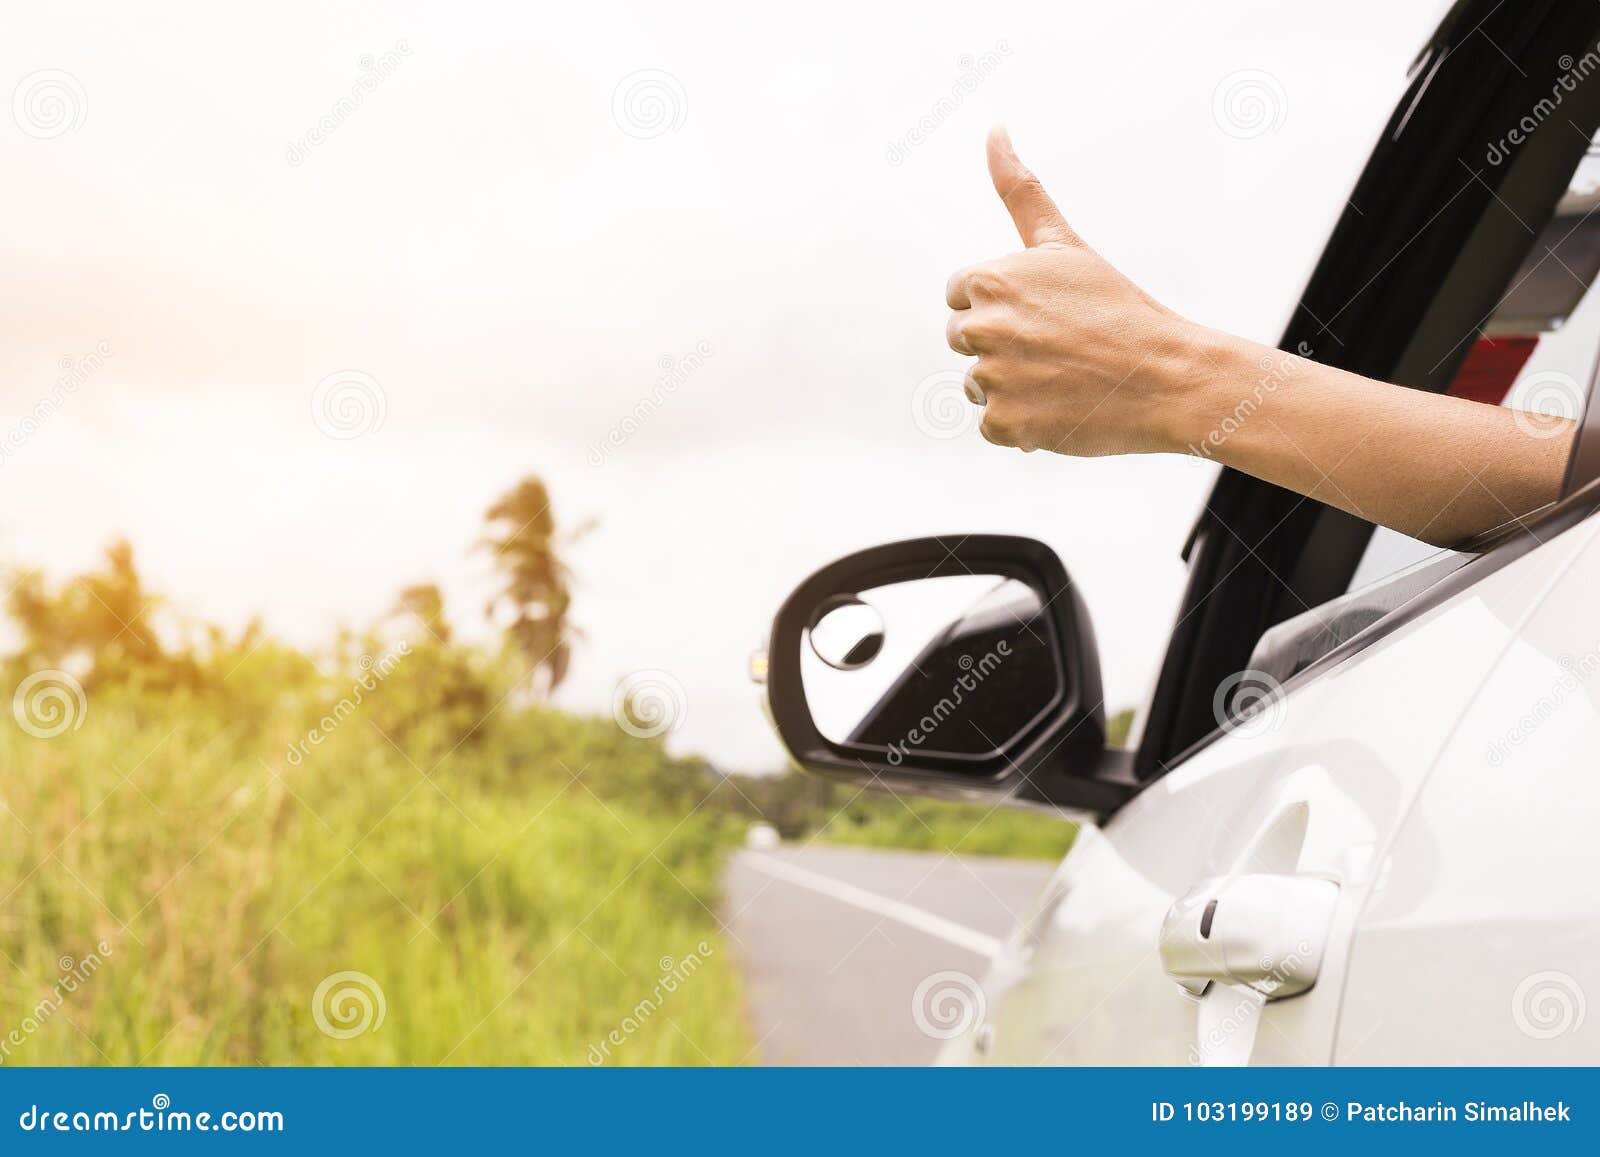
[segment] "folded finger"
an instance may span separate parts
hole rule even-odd
[[[956,352],[970,356],[976,356],[979,351],[972,343],[966,331],[966,327],[971,315],[969,310],[960,310],[952,313],[947,321],[946,332],[947,344]]]

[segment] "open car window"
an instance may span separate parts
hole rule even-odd
[[[1538,435],[1569,437],[1565,421],[1580,419],[1600,351],[1600,293],[1592,290],[1600,268],[1600,148],[1594,143],[1580,162],[1550,221],[1539,232],[1501,300],[1468,351],[1447,392],[1471,400],[1510,407],[1527,416],[1521,428]],[[1380,526],[1373,533],[1347,588],[1355,592],[1424,561],[1448,558],[1454,553]],[[1507,521],[1525,512],[1506,510]]]
[[[1588,391],[1600,329],[1588,288],[1596,276],[1593,142],[1600,125],[1600,9],[1549,0],[1511,6],[1492,0],[1459,0],[1413,64],[1410,85],[1383,129],[1278,344],[1361,375],[1429,392],[1450,392],[1514,407],[1574,442],[1564,494],[1600,475],[1600,431],[1547,415],[1575,416]],[[1220,734],[1216,690],[1241,671],[1255,668],[1286,682],[1336,652],[1348,655],[1437,593],[1506,552],[1451,555],[1379,529],[1359,515],[1226,468],[1220,472],[1184,549],[1191,576],[1155,687],[1143,713],[1134,771],[1142,781],[1160,776]],[[1506,523],[1522,524],[1534,512],[1506,511]],[[1456,467],[1463,488],[1475,482]]]

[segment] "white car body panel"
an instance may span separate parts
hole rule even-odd
[[[1146,790],[1102,828],[1087,828],[990,970],[986,1021],[945,1050],[944,1063],[1055,1064],[1374,1064],[1450,1060],[1565,1064],[1583,1052],[1576,1033],[1564,1033],[1560,1049],[1540,1049],[1512,1018],[1511,997],[1524,978],[1547,969],[1579,970],[1574,984],[1600,985],[1600,898],[1596,898],[1600,720],[1591,691],[1575,691],[1496,767],[1484,755],[1563,673],[1562,656],[1592,655],[1591,683],[1600,693],[1600,614],[1585,609],[1600,591],[1600,551],[1586,549],[1600,529],[1593,518],[1537,547],[1295,689],[1268,711],[1216,739]],[[1308,875],[1336,881],[1341,890],[1316,984],[1305,994],[1270,1002],[1243,986],[1215,983],[1199,998],[1185,993],[1161,967],[1156,940],[1167,910],[1198,881],[1245,871]]]

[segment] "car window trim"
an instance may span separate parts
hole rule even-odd
[[[1600,512],[1600,480],[1595,480],[1560,502],[1548,505],[1461,545],[1458,549],[1466,558],[1452,557],[1437,560],[1430,565],[1443,572],[1439,578],[1381,618],[1303,668],[1282,684],[1282,694],[1286,695],[1426,615],[1513,562]],[[1221,725],[1161,765],[1164,772],[1175,769],[1229,732]],[[1413,577],[1416,572],[1402,572],[1394,578]]]

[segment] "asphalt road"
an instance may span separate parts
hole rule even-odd
[[[930,853],[818,847],[782,847],[767,851],[744,850],[731,861],[724,889],[727,922],[734,951],[742,956],[747,1006],[763,1063],[781,1065],[921,1065],[932,1063],[944,1041],[938,1036],[967,1012],[970,990],[983,975],[989,957],[1049,877],[1054,864]]]

